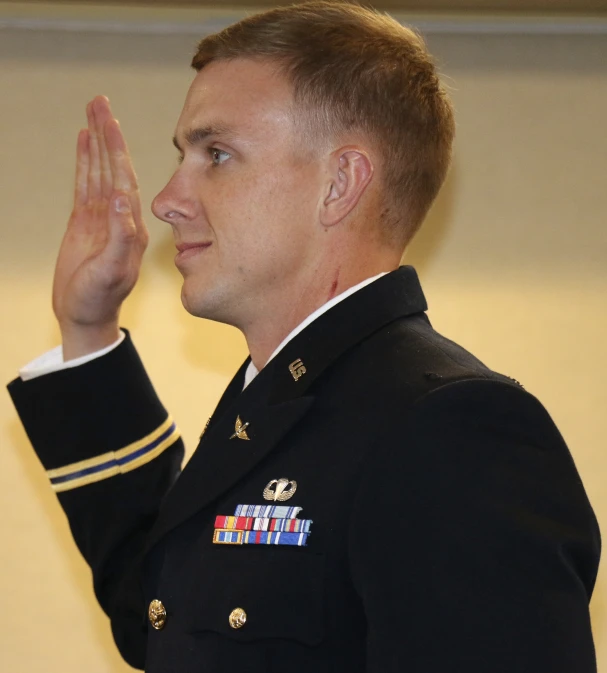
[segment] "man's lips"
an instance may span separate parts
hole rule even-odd
[[[175,258],[175,263],[177,266],[181,262],[202,252],[206,249],[211,246],[211,242],[192,242],[188,243],[178,243],[176,246],[178,253]]]
[[[212,244],[209,242],[191,242],[189,243],[179,243],[175,245],[180,254],[181,253],[191,249],[198,248],[205,248],[210,246]]]

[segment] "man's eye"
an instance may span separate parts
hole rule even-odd
[[[230,157],[229,153],[219,149],[211,147],[209,151],[211,158],[212,164],[217,165],[222,164],[226,159]]]
[[[184,159],[184,156],[180,155],[178,155],[177,160],[177,162],[179,165],[183,163]]]

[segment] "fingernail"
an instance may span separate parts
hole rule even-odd
[[[115,208],[117,212],[122,213],[126,213],[130,211],[130,206],[128,198],[123,195],[121,195],[116,198],[115,203]]]

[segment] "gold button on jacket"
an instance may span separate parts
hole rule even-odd
[[[148,616],[153,629],[160,630],[165,626],[167,614],[164,604],[159,599],[155,599],[150,602],[148,610]]]
[[[239,629],[246,623],[247,617],[246,612],[241,608],[236,608],[229,614],[229,622],[231,627],[235,629]]]

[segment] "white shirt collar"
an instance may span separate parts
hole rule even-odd
[[[269,362],[297,335],[321,315],[340,302],[364,287],[370,284],[387,273],[383,272],[365,280],[351,287],[327,302],[313,312],[288,334],[271,355],[268,360]],[[251,360],[246,370],[243,389],[247,387],[259,372]]]

